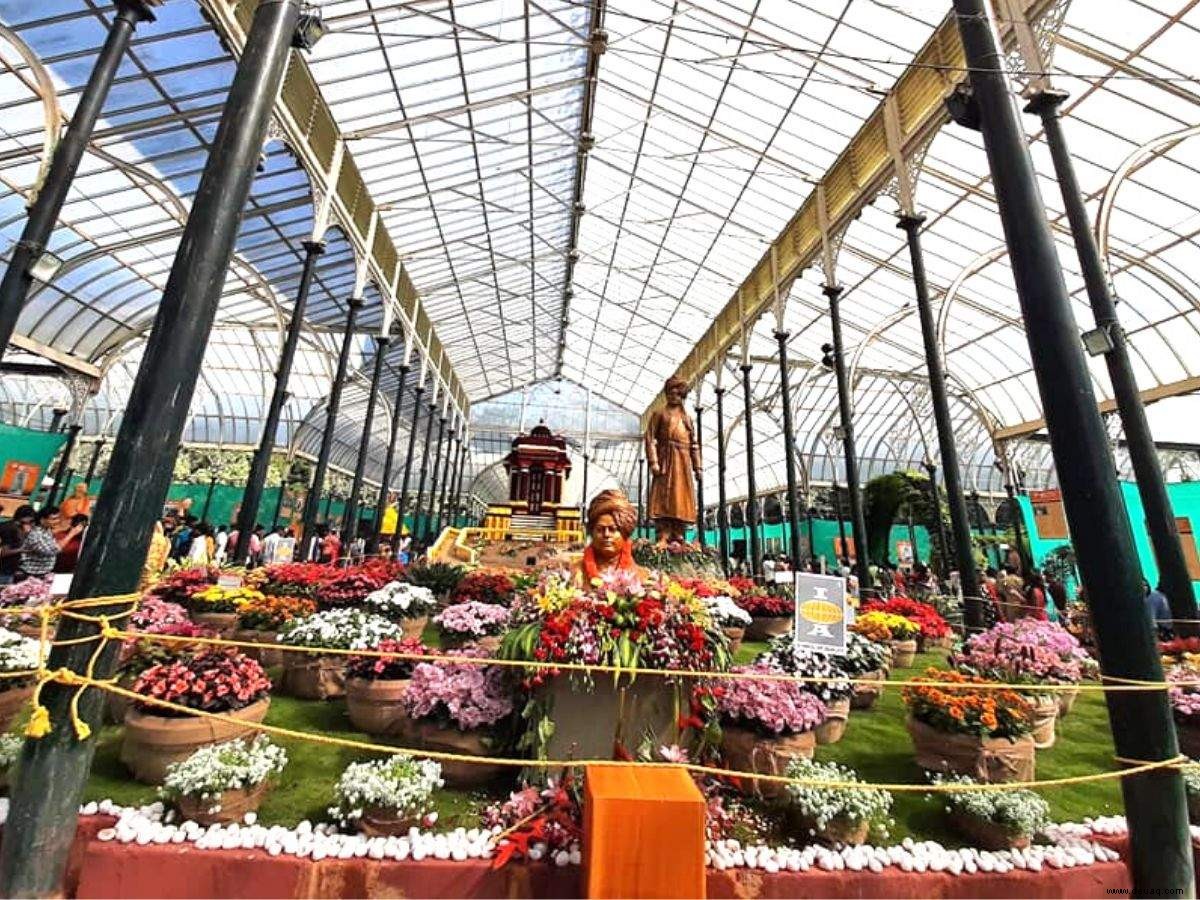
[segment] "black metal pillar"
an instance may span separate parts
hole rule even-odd
[[[745,521],[748,534],[748,569],[751,577],[757,577],[761,572],[761,550],[758,526],[759,517],[756,489],[756,480],[752,410],[752,392],[750,380],[751,365],[746,363],[741,366],[743,395],[747,475],[747,500]]]
[[[788,520],[790,533],[788,546],[792,567],[799,567],[801,556],[800,552],[801,544],[799,530],[799,506],[792,413],[790,398],[790,382],[787,349],[788,332],[778,330],[774,333],[778,343],[779,351],[780,385],[780,397],[783,413],[783,440],[786,463],[785,467],[787,488]]]
[[[1108,333],[1112,347],[1104,356],[1126,439],[1126,447],[1132,464],[1163,591],[1168,598],[1179,635],[1192,637],[1200,633],[1195,595],[1155,445],[1130,361],[1126,336],[1118,321],[1117,311],[1062,128],[1059,109],[1068,94],[1055,90],[1042,90],[1027,107],[1041,117],[1097,327]]]
[[[1023,527],[1023,514],[1017,498],[1017,492],[1010,473],[1005,486],[1006,494],[1009,501],[1014,533],[1015,549],[1023,570],[1028,571],[1032,566],[1026,554]]]
[[[93,443],[93,449],[86,473],[85,480],[89,487],[94,479],[99,459],[106,442],[103,438]]]
[[[1142,598],[1140,565],[1107,440],[1027,143],[1005,72],[1005,62],[985,0],[954,0],[954,7],[1004,231],[1065,508],[1094,625],[1104,676],[1155,682],[1164,680],[1155,635]],[[1120,780],[1130,830],[1132,891],[1135,896],[1192,896],[1196,890],[1182,773],[1177,769],[1160,769]],[[1107,693],[1106,700],[1118,759],[1153,761],[1174,759],[1179,753],[1169,700],[1163,691]]]
[[[432,448],[432,428],[437,412],[436,403],[432,402],[428,404],[428,415],[424,442],[417,486],[413,525],[413,542],[420,540],[424,533],[421,521],[422,502]],[[444,417],[441,423],[444,427]]]
[[[358,314],[364,303],[363,298],[351,297],[347,304],[346,324],[335,376],[331,385],[322,437],[312,481],[306,500],[302,523],[303,536],[306,542],[311,535],[317,518],[317,507],[327,474],[341,398],[347,374],[350,354],[354,339],[354,329]]]
[[[583,479],[581,501],[581,512],[586,519],[589,472],[589,468],[590,458],[589,454],[585,453],[584,458]]]
[[[446,432],[447,417],[442,415],[439,422],[437,444],[431,467],[428,500],[428,506],[424,536],[427,544],[431,544],[434,537],[434,527],[439,486],[439,470],[442,466],[445,455],[443,451]]]
[[[10,261],[0,285],[0,358],[2,358],[16,326],[33,280],[30,270],[45,250],[118,69],[138,24],[154,20],[149,3],[142,0],[115,0],[116,14],[66,130],[54,150],[46,176],[29,209],[28,217],[20,238],[12,248]]]
[[[419,383],[413,390],[413,411],[400,492],[398,500],[398,510],[397,541],[402,536],[406,516],[407,498],[414,455],[415,445],[421,412],[421,398],[425,388]],[[417,523],[415,517],[410,535],[414,541]],[[432,411],[430,415],[432,421]]]
[[[326,525],[330,522],[333,497],[333,492],[332,490],[325,495],[325,500],[322,520]]]
[[[717,432],[716,438],[718,465],[718,504],[717,513],[718,535],[718,547],[723,571],[728,576],[730,572],[730,540],[726,482],[727,466],[724,424],[723,399],[726,389],[719,386],[714,389],[716,400]]]
[[[826,285],[823,291],[829,300],[832,335],[834,348],[833,352],[839,399],[839,405],[852,532],[855,545],[856,572],[859,582],[860,595],[864,597],[872,590],[869,571],[869,562],[864,515],[862,505],[851,408],[850,388],[845,367],[843,340],[840,313],[840,297],[844,288],[836,285]]]
[[[285,481],[281,480],[279,486],[275,505],[272,514],[270,528],[273,530],[278,527],[284,498],[286,485]]]
[[[123,595],[136,590],[148,545],[170,484],[175,459],[235,243],[241,211],[248,196],[271,113],[283,74],[299,11],[299,0],[263,0],[256,9],[199,186],[130,394],[105,481],[71,587],[71,599]],[[79,688],[51,681],[44,685],[39,699],[48,710],[51,731],[40,739],[28,739],[14,768],[11,805],[0,850],[0,896],[54,896],[61,893],[63,868],[76,831],[79,804],[98,739],[79,740],[72,724],[71,706]],[[63,617],[47,665],[50,670],[90,671],[99,680],[112,676],[121,642],[110,641],[93,661],[96,645],[86,640],[99,634],[98,622]],[[79,696],[77,713],[95,735],[99,733],[106,695],[92,688]],[[88,611],[101,617],[126,611],[124,605],[95,607]]]
[[[54,505],[64,497],[68,486],[66,476],[69,460],[82,427],[78,424],[73,424],[67,427],[67,439],[63,446],[62,452],[57,465],[52,486],[46,504],[48,506]],[[64,496],[60,498],[60,492]]]
[[[701,548],[706,547],[704,502],[703,481],[702,471],[696,471],[696,518],[697,542]],[[698,403],[695,407],[695,435],[697,444],[702,448],[703,444],[702,417],[704,408]]]
[[[461,527],[463,511],[462,500],[462,490],[468,458],[468,451],[469,435],[464,425],[460,444],[452,506],[455,527]]]
[[[201,509],[200,518],[200,522],[206,522],[217,480],[216,475],[210,477],[209,484],[205,495],[205,499]]]
[[[835,556],[839,566],[844,562],[847,569],[849,568],[849,559],[847,535],[839,485],[835,477],[832,483],[832,488],[835,513],[841,548],[841,553]]]
[[[937,481],[937,466],[931,460],[924,460],[923,465],[929,480],[929,501],[932,508],[939,548],[938,561],[939,565],[937,574],[943,581],[947,578],[949,571],[949,558],[952,550],[949,544],[941,514],[940,505],[940,494]]]
[[[305,254],[295,302],[277,365],[272,396],[269,403],[259,444],[253,456],[243,495],[236,526],[239,535],[251,535],[257,518],[271,456],[274,449],[281,414],[288,397],[287,385],[304,322],[304,314],[318,257],[325,252],[325,243],[320,241],[303,241]],[[240,541],[234,564],[245,564],[249,558],[249,541]],[[275,519],[279,518],[277,505]]]
[[[391,487],[391,478],[394,458],[398,437],[401,413],[405,387],[410,366],[403,362],[399,367],[399,373],[396,397],[394,403],[390,434],[376,507],[372,538],[369,549],[373,551],[378,547],[384,517],[388,504]],[[400,521],[398,517],[396,540],[399,536]],[[402,502],[398,507],[398,515],[402,515]]]
[[[64,408],[56,408],[52,410],[52,416],[50,424],[47,430],[50,433],[58,433],[61,429],[61,425],[67,414],[68,410]]]
[[[387,349],[390,343],[390,336],[382,335],[375,339],[376,347],[372,374],[356,462],[352,480],[351,490],[344,513],[343,524],[343,545],[348,549],[356,538],[359,525],[359,508],[366,464],[368,458],[373,430],[373,421]]]
[[[644,475],[645,467],[643,462],[639,456],[636,466],[637,470],[637,528],[635,536],[640,538],[644,520],[643,496],[644,490]]]
[[[806,510],[806,520],[808,543],[808,560],[810,563],[817,558],[815,542],[814,519],[817,512],[816,507],[809,505]],[[801,562],[797,561],[796,565],[799,566]]]
[[[451,475],[451,462],[457,454],[458,436],[458,428],[452,425],[449,444],[448,443],[442,470],[441,487],[439,495],[433,533],[435,539],[442,531],[446,506],[446,497]]]
[[[941,463],[954,539],[952,548],[945,546],[947,569],[953,552],[963,592],[965,624],[969,630],[981,630],[985,627],[978,574],[976,570],[968,517],[941,356],[929,295],[926,272],[920,238],[920,229],[926,217],[918,215],[901,215],[898,226],[906,233],[911,263],[918,313],[922,334]],[[937,520],[942,528],[940,513]]]

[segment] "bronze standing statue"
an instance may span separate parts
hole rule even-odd
[[[696,521],[695,478],[702,472],[702,460],[693,422],[682,405],[689,389],[687,383],[677,376],[667,380],[664,390],[668,404],[651,415],[645,437],[645,449],[652,476],[649,498],[649,518],[655,523],[659,547],[674,541],[682,541],[687,527]]]

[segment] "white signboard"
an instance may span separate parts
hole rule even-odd
[[[795,572],[794,583],[796,610],[795,617],[794,646],[799,649],[822,652],[840,656],[846,654],[846,583],[842,577]]]

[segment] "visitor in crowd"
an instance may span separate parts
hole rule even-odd
[[[57,573],[73,573],[78,563],[78,559],[89,522],[89,517],[84,514],[75,514],[71,519],[67,531],[68,537],[62,545],[56,559],[53,571]]]
[[[306,537],[302,560],[308,562],[319,562],[321,559],[321,548],[327,532],[325,525],[317,525],[311,534]]]
[[[214,538],[215,552],[213,558],[213,562],[218,565],[223,565],[226,560],[229,544],[230,535],[226,526],[222,525],[217,528]]]
[[[58,508],[51,506],[36,512],[30,528],[24,537],[21,547],[21,560],[15,581],[22,581],[30,577],[41,577],[52,573],[59,552],[69,541],[82,534],[83,526],[72,526],[60,537],[56,537],[55,532],[62,520]]]
[[[985,572],[980,584],[985,626],[990,628],[1004,619],[1000,604],[1001,597],[998,581],[998,571],[993,567],[988,567]]]
[[[762,566],[765,579],[769,582],[773,582],[776,564],[774,558],[769,554],[763,556]]]
[[[165,566],[171,550],[171,541],[166,535],[162,520],[156,521],[139,583],[138,591],[143,591],[157,579]]]
[[[64,521],[71,521],[80,515],[90,515],[91,499],[88,495],[88,486],[86,482],[80,482],[75,485],[72,494],[62,501],[60,512]]]
[[[1065,584],[1055,576],[1051,575],[1046,577],[1046,587],[1047,591],[1060,620],[1066,616],[1068,609],[1068,601],[1067,590]]]
[[[338,529],[334,527],[328,530],[321,542],[320,561],[326,564],[333,565],[337,563],[341,555],[341,543]]]
[[[276,562],[280,546],[284,539],[285,531],[284,526],[277,526],[263,539],[262,554],[263,564],[270,564]]]
[[[1048,620],[1046,601],[1046,595],[1044,579],[1039,571],[1033,570],[1029,575],[1026,587],[1022,596],[1022,601],[1016,612],[1017,618],[1029,618],[1041,621]]]
[[[1024,605],[1024,581],[1017,573],[1016,567],[1010,563],[1005,566],[1005,574],[999,581],[1000,607],[1005,621],[1015,621]]]
[[[252,568],[260,566],[262,564],[265,528],[260,524],[256,524],[248,539],[248,565]]]
[[[1160,586],[1152,590],[1148,581],[1143,580],[1143,586],[1146,608],[1158,632],[1160,639],[1167,640],[1173,638],[1172,617],[1168,599]]]
[[[196,522],[195,517],[189,515],[184,518],[180,526],[175,532],[172,538],[171,558],[177,561],[182,561],[188,558],[192,546]]]
[[[11,519],[0,524],[0,585],[11,584],[19,571],[21,556],[21,549],[24,538],[32,526],[35,515],[35,509],[29,505],[22,505],[16,509]]]
[[[208,526],[204,523],[199,523],[191,527],[192,535],[190,545],[184,558],[191,565],[200,565],[207,566],[210,562],[207,535]]]

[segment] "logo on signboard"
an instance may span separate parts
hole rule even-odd
[[[839,577],[797,572],[795,576],[795,588],[796,610],[794,642],[795,647],[839,655],[844,655],[846,651],[846,633],[845,614],[846,596],[845,581]]]

